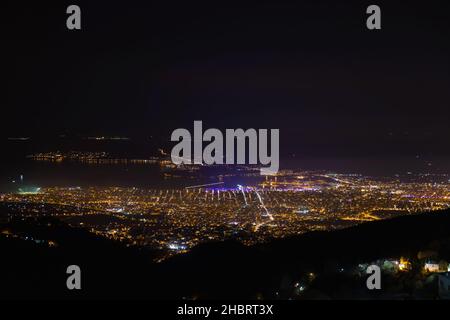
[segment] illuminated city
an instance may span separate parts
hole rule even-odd
[[[179,252],[186,252],[197,244],[215,240],[237,239],[248,245],[317,230],[333,230],[365,222],[430,211],[444,210],[450,207],[450,180],[449,175],[411,174],[401,178],[377,179],[355,174],[341,174],[317,172],[300,172],[286,171],[274,176],[267,176],[254,186],[223,187],[224,182],[170,189],[151,189],[116,187],[56,187],[19,189],[17,193],[0,194],[1,205],[8,208],[11,215],[36,216],[51,216],[62,220],[75,227],[85,228],[93,233],[131,245],[147,246],[165,251],[167,255]]]
[[[0,153],[0,300],[141,301],[144,309],[139,316],[183,319],[238,318],[295,319],[310,314],[320,317],[321,310],[334,310],[338,303],[326,308],[313,304],[309,314],[304,300],[450,300],[450,1],[439,0],[398,2],[392,1],[269,0],[252,2],[210,1],[7,1],[3,17],[6,91],[1,102]],[[342,304],[345,318],[352,313],[362,318],[350,305]],[[391,311],[369,304],[365,310],[382,310],[384,318]],[[404,311],[423,307],[402,305],[401,318],[408,317]],[[121,318],[132,317],[133,304]],[[36,311],[32,308],[13,307],[13,317],[19,309]],[[295,308],[293,317],[286,314],[287,309]]]

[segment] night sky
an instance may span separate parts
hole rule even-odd
[[[57,1],[10,1],[2,17],[4,36],[2,48],[5,53],[6,101],[2,99],[2,124],[0,131],[2,138],[14,136],[90,135],[97,134],[124,135],[139,139],[154,136],[169,140],[171,132],[178,127],[192,128],[193,120],[203,120],[204,128],[280,128],[281,152],[314,155],[413,155],[418,154],[449,155],[450,113],[450,6],[448,1],[346,1],[317,1],[260,1],[256,2],[204,1]],[[82,31],[66,30],[66,7],[71,4],[80,5],[82,14]],[[366,7],[377,3],[382,9],[382,30],[369,31],[366,27]]]

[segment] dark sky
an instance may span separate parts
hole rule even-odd
[[[280,128],[282,151],[310,154],[378,155],[417,154],[449,155],[450,129],[450,1],[299,1],[276,1],[240,2],[220,1],[45,1],[10,1],[2,19],[7,33],[2,46],[6,54],[7,97],[2,106],[1,136],[77,134],[118,134],[144,138],[151,135],[166,139],[178,127],[192,128],[193,120],[203,120],[205,127],[232,128]],[[370,31],[365,28],[366,9],[369,4],[378,4],[382,11],[382,30]],[[77,3],[82,9],[82,31],[66,30],[66,6]]]

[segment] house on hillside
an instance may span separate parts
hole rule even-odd
[[[438,262],[434,260],[429,260],[423,265],[425,266],[423,268],[425,272],[434,273],[448,272],[448,267],[449,265],[447,261],[442,260]]]

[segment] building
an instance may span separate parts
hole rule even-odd
[[[426,262],[424,266],[424,271],[427,272],[433,273],[448,272],[448,263],[445,261],[435,262],[437,261],[435,261],[430,260]]]
[[[450,273],[448,272],[437,275],[439,276],[438,277],[438,290],[439,298],[442,299],[450,299]]]

